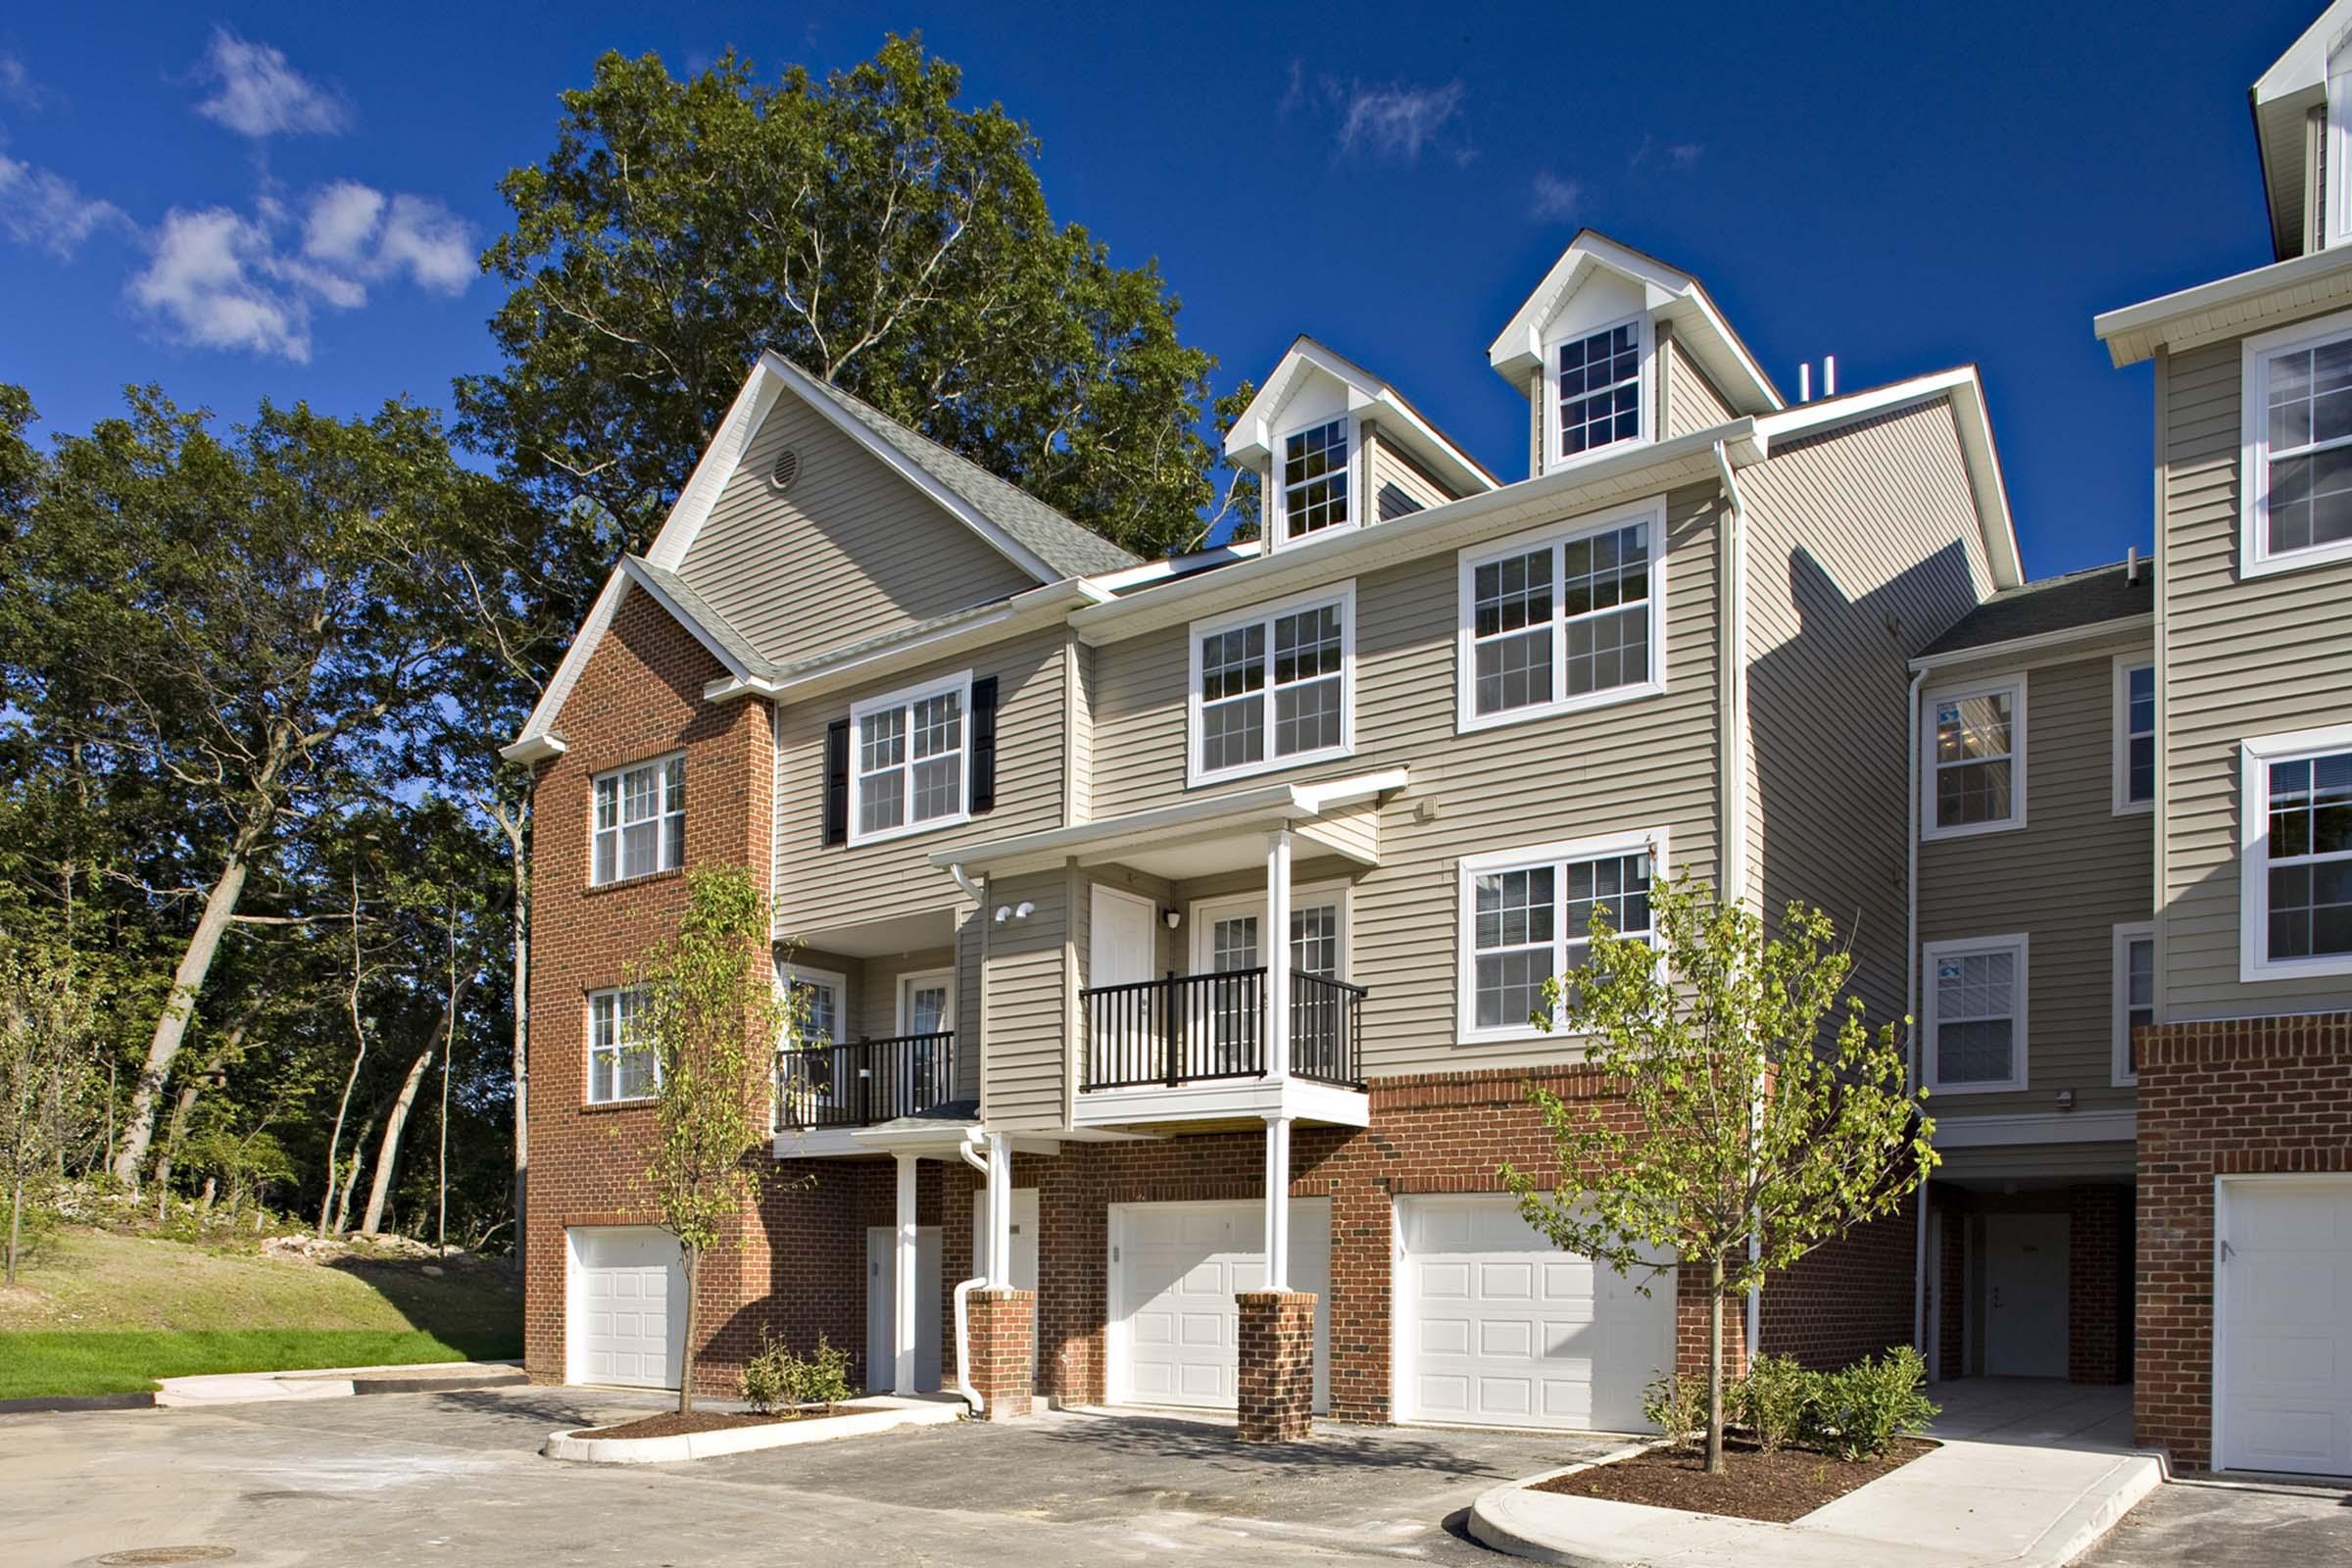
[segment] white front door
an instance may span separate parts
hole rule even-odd
[[[1112,1283],[1109,1396],[1112,1401],[1226,1409],[1237,1405],[1239,1293],[1264,1288],[1263,1203],[1247,1202],[1115,1204],[1111,1211]],[[1316,1295],[1313,1407],[1319,1413],[1328,1409],[1330,1214],[1329,1200],[1293,1200],[1291,1275],[1294,1289]]]
[[[896,1233],[893,1227],[879,1226],[867,1230],[867,1348],[866,1381],[869,1392],[890,1392],[894,1381],[897,1348],[895,1331]],[[917,1229],[917,1334],[915,1387],[918,1392],[931,1392],[942,1388],[941,1271],[941,1231],[935,1225]]]
[[[943,970],[904,975],[901,979],[895,1030],[901,1036],[927,1035],[948,1032],[954,1028],[954,970]]]
[[[674,1234],[655,1227],[573,1228],[567,1233],[571,1261],[567,1307],[567,1382],[674,1389],[683,1358],[686,1296],[681,1250]]]
[[[2224,1179],[2217,1207],[2219,1349],[2214,1396],[2218,1414],[2218,1464],[2221,1468],[2352,1476],[2352,1176],[2333,1175],[2306,1178]]]
[[[1010,1288],[1032,1292],[1032,1380],[1037,1378],[1041,1302],[1035,1297],[1038,1287],[1039,1196],[1036,1188],[1014,1189],[1011,1194],[1009,1284]],[[974,1197],[973,1253],[971,1277],[984,1278],[987,1272],[986,1259],[987,1193],[981,1189]]]
[[[1400,1250],[1395,1286],[1400,1353],[1396,1392],[1399,1419],[1445,1424],[1611,1431],[1648,1430],[1640,1410],[1642,1389],[1674,1360],[1674,1280],[1672,1272],[1644,1281],[1561,1250],[1526,1224],[1510,1195],[1405,1197],[1397,1200]]]
[[[1986,1214],[1984,1224],[1985,1339],[1984,1369],[1989,1376],[2063,1378],[2068,1374],[2070,1221],[2065,1214]]]
[[[1144,982],[1153,978],[1155,907],[1148,899],[1098,883],[1092,887],[1090,908],[1091,929],[1089,985],[1099,987]]]

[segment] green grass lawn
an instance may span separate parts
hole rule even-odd
[[[0,1398],[147,1391],[155,1378],[210,1373],[516,1357],[521,1351],[520,1292],[505,1268],[469,1260],[348,1259],[326,1264],[97,1230],[68,1230],[44,1239],[14,1289],[0,1288]]]

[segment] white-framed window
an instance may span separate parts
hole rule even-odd
[[[1649,438],[1648,387],[1650,355],[1650,327],[1646,316],[1639,316],[1552,339],[1545,348],[1550,432],[1545,466],[1548,471],[1606,448],[1645,440]]]
[[[1188,783],[1192,785],[1351,755],[1353,747],[1355,584],[1351,581],[1231,616],[1193,624],[1190,634],[1190,695],[1188,705]]]
[[[847,977],[839,972],[794,964],[782,964],[777,971],[779,985],[803,1003],[799,1018],[801,1045],[808,1049],[847,1043]]]
[[[2024,1090],[2027,1086],[2029,936],[2021,934],[1926,943],[1922,956],[1928,1088],[1945,1094]]]
[[[855,704],[851,713],[849,844],[856,845],[947,826],[969,820],[970,670]]]
[[[1351,477],[1351,457],[1354,445],[1352,420],[1345,413],[1277,437],[1270,512],[1274,519],[1273,538],[1278,546],[1354,527],[1358,520]]]
[[[1192,934],[1191,961],[1194,974],[1255,968],[1265,961],[1260,937],[1266,913],[1266,899],[1261,892],[1193,902],[1188,916]],[[1291,922],[1291,963],[1293,971],[1340,981],[1348,978],[1348,885],[1343,881],[1294,886]]]
[[[1923,695],[1921,780],[1923,836],[1931,839],[2020,828],[2026,824],[2027,682],[2022,674],[1931,692]]]
[[[842,1048],[848,1043],[846,976],[839,972],[790,963],[777,964],[777,985],[798,1003],[797,1031],[791,1041],[778,1043],[771,1083],[772,1115],[775,1131],[821,1125],[825,1108],[850,1104],[858,1084],[858,1065]],[[787,1057],[786,1045],[801,1054]]]
[[[1466,857],[1459,863],[1457,1039],[1465,1043],[1542,1039],[1546,1035],[1530,1021],[1541,1004],[1544,980],[1571,975],[1589,951],[1592,914],[1601,908],[1619,933],[1655,940],[1648,899],[1652,867],[1666,856],[1666,831],[1659,829]]]
[[[2132,1031],[2155,1023],[2155,940],[2153,922],[2117,923],[2112,930],[2113,999],[2113,1046],[2112,1082],[2119,1087],[2135,1086],[2138,1072]]]
[[[2118,814],[2153,808],[2157,756],[2156,672],[2154,662],[2140,655],[2117,656],[2113,668],[2113,811]]]
[[[2251,739],[2241,745],[2241,980],[2352,974],[2352,723]]]
[[[955,1026],[955,972],[950,969],[904,974],[899,979],[895,1026],[900,1037],[952,1032]]]
[[[677,868],[683,863],[685,796],[685,758],[680,753],[609,771],[593,779],[591,884],[599,886]]]
[[[2242,346],[2240,577],[2249,577],[2320,563],[2352,559],[2352,312],[2247,338]]]
[[[649,1099],[657,1093],[661,1078],[659,1056],[652,1044],[643,1038],[644,1011],[648,1001],[642,990],[618,988],[591,993],[588,998],[588,1045],[587,1102],[593,1104],[614,1103]]]
[[[1458,558],[1457,612],[1458,728],[1467,731],[1654,695],[1665,690],[1663,640],[1666,589],[1663,499],[1657,498],[1463,553]]]

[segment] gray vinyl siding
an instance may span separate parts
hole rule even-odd
[[[1035,586],[1035,579],[813,410],[786,394],[768,414],[679,567],[680,575],[765,657],[780,663]],[[798,477],[779,495],[769,481],[777,457],[788,447],[801,459]]]
[[[1369,485],[1376,521],[1386,521],[1457,499],[1410,460],[1384,430],[1367,439]]]
[[[1719,425],[1734,417],[1730,405],[1719,395],[1693,360],[1684,351],[1668,327],[1661,327],[1659,360],[1664,368],[1664,438],[1670,439]]]
[[[953,969],[956,955],[954,948],[941,948],[873,958],[864,962],[857,1016],[864,1036],[878,1040],[899,1035],[898,1004],[901,978],[909,974]],[[959,999],[956,1016],[959,1023],[963,1017]]]
[[[2160,915],[2161,1016],[2167,1021],[2292,1013],[2352,1007],[2352,977],[2239,980],[2238,745],[2247,738],[2352,721],[2352,563],[2335,563],[2239,581],[2236,572],[2240,472],[2241,345],[2232,341],[2157,359],[2163,516],[2157,557],[2160,579],[2162,806],[2165,817]]]
[[[1940,1161],[1933,1177],[1936,1183],[1957,1182],[1981,1183],[2051,1177],[2133,1176],[2136,1165],[2136,1145],[2132,1139],[2101,1139],[2065,1143],[1983,1146],[1938,1150]],[[1930,1113],[1940,1125],[1953,1116],[1955,1102],[1938,1098],[1930,1105]]]
[[[1951,411],[1940,401],[1785,446],[1739,475],[1746,507],[1747,726],[1751,754],[1746,817],[1749,890],[1771,913],[1795,898],[1825,909],[1856,944],[1855,987],[1876,1020],[1901,1016],[1905,963],[1909,659],[1990,591],[1991,577]]]
[[[1075,978],[1070,959],[1072,929],[1069,872],[1053,871],[991,883],[992,903],[1035,906],[1028,918],[992,925],[988,934],[986,1042],[979,1084],[984,1120],[991,1126],[1013,1130],[1044,1130],[1064,1126],[1068,1062],[1064,1048],[1068,1001]]]
[[[2027,1090],[1990,1093],[1941,1092],[1935,1097],[1933,1114],[1946,1123],[1969,1115],[2054,1111],[2056,1092],[2071,1088],[2078,1110],[2132,1109],[2135,1091],[2113,1084],[2113,926],[2151,918],[2154,820],[2150,810],[2117,814],[2113,808],[2113,658],[2120,653],[2145,654],[2147,641],[2139,637],[2096,644],[2064,662],[2025,666],[1993,660],[1935,673],[1925,690],[2021,673],[2026,683],[2026,825],[2020,829],[1922,842],[1920,859],[1922,943],[2026,933],[2030,938],[2026,1023]],[[1924,1019],[1929,976],[1922,974],[1920,1009]]]

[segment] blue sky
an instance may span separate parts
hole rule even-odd
[[[2114,371],[2088,329],[2092,314],[2269,261],[2245,88],[2318,12],[2321,0],[2146,0],[2127,6],[1429,7],[1371,1],[1348,8],[954,7],[749,4],[45,6],[0,12],[0,379],[27,383],[50,430],[84,430],[135,380],[238,418],[265,396],[359,413],[397,393],[446,408],[451,376],[492,364],[484,323],[498,293],[470,263],[506,218],[494,181],[551,146],[561,89],[584,81],[601,51],[659,52],[681,74],[734,43],[765,69],[853,65],[896,27],[965,67],[968,97],[1000,100],[1038,131],[1048,199],[1132,263],[1155,255],[1184,301],[1184,335],[1221,357],[1220,386],[1265,371],[1295,333],[1308,330],[1383,373],[1506,478],[1524,475],[1524,404],[1487,368],[1483,348],[1582,222],[1696,272],[1788,394],[1798,362],[1836,353],[1845,389],[1973,360],[1984,368],[2030,572],[2039,575],[2113,559],[2149,538],[2149,374]]]

